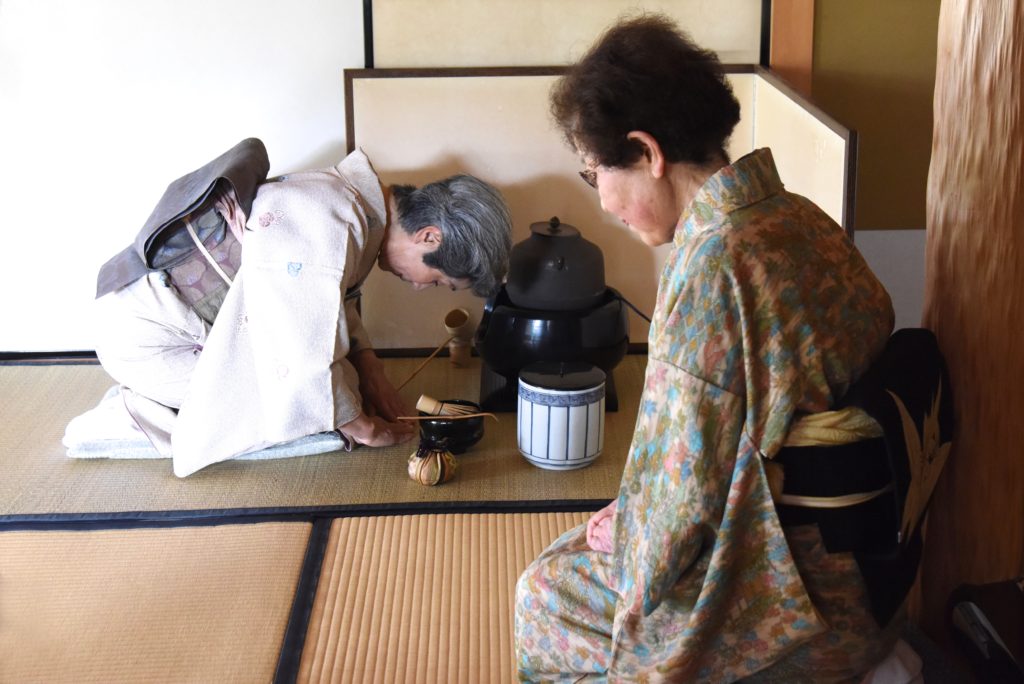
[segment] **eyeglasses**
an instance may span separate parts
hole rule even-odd
[[[595,170],[591,169],[586,169],[579,172],[580,177],[592,188],[597,189],[597,175]]]

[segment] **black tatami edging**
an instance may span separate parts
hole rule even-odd
[[[314,522],[296,589],[289,618],[279,654],[274,680],[275,684],[291,684],[297,680],[301,658],[318,587],[333,518],[319,518]]]
[[[98,365],[99,361],[94,351],[35,352],[12,352],[0,351],[0,366],[6,365],[10,366],[27,365],[41,366],[60,365]]]
[[[104,512],[12,514],[0,515],[0,532],[14,530],[71,530],[126,529],[136,527],[161,527],[233,524],[277,521],[294,522],[311,522],[318,518],[456,513],[466,514],[471,513],[578,512],[595,511],[609,503],[610,499],[561,499],[555,500],[449,501],[387,503],[285,507],[267,507]]]

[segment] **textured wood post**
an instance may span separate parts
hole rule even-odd
[[[809,98],[812,94],[812,85],[815,0],[772,0],[771,10],[770,61],[771,68],[803,95]]]
[[[1024,575],[1024,186],[1024,0],[943,0],[940,9],[932,152],[927,195],[926,293],[924,325],[935,331],[950,367],[958,424],[951,456],[931,506],[921,580],[921,625],[935,640],[949,643],[944,629],[949,592],[961,583],[985,583]]]

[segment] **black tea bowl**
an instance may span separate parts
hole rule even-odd
[[[444,416],[436,416],[429,419],[419,421],[421,438],[433,440],[439,444],[443,439],[446,449],[454,454],[461,454],[482,439],[484,432],[484,416],[454,419]],[[442,399],[443,403],[467,407],[472,414],[480,412],[479,404],[459,399]],[[421,412],[420,415],[428,415]]]

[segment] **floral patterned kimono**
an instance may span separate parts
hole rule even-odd
[[[890,298],[841,228],[809,200],[784,191],[769,150],[761,148],[719,171],[707,181],[680,219],[661,278],[649,343],[649,358],[636,428],[619,492],[611,555],[594,551],[587,546],[585,525],[561,536],[522,574],[517,589],[516,620],[517,668],[523,681],[575,681],[591,673],[597,680],[726,682],[748,677],[773,681],[844,681],[862,674],[888,653],[900,625],[878,626],[870,615],[864,583],[851,553],[827,554],[815,525],[783,529],[775,512],[762,461],[777,454],[795,417],[828,410],[881,352],[894,324]]]

